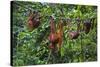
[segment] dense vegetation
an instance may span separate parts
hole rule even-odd
[[[23,2],[15,1],[11,3],[12,5],[12,23],[12,45],[12,58],[13,64],[14,66],[25,65],[29,65],[46,64],[65,63],[77,62],[81,62],[96,61],[97,59],[97,7],[95,6],[81,5],[63,4],[44,3],[32,2]],[[61,46],[59,50],[50,48],[50,41],[48,38],[51,31],[50,24],[51,19],[50,16],[53,16],[54,23],[56,28],[54,29],[58,30],[59,28],[57,27],[61,19],[63,23],[63,31],[62,42]],[[41,17],[39,21],[40,21],[40,24],[35,28],[31,29],[31,32],[29,29],[27,25],[29,16],[31,12],[38,12]],[[78,37],[74,39],[70,38],[68,34],[69,34],[70,31],[76,31],[78,26],[76,25],[78,24],[76,20],[78,16],[80,21],[81,20],[79,31],[79,35]],[[85,25],[84,26],[84,22],[91,22],[90,30],[86,33],[85,29],[83,29]],[[89,20],[94,19],[91,21]],[[67,20],[70,19],[70,21]]]

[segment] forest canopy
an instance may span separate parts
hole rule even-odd
[[[17,66],[29,65],[46,64],[52,64],[65,63],[82,62],[97,61],[97,6],[87,5],[80,5],[68,4],[52,3],[40,2],[36,2],[12,1],[11,4],[11,18],[12,40],[12,55],[12,65]]]

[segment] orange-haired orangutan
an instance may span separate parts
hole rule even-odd
[[[54,19],[51,15],[50,20],[50,33],[49,37],[48,37],[51,44],[50,43],[50,48],[54,49],[55,47],[56,49],[57,37],[55,28]]]
[[[63,41],[63,21],[61,19],[60,22],[59,21],[57,31],[58,43],[58,50],[61,46]]]
[[[40,25],[40,16],[38,12],[34,11],[35,12],[30,13],[30,15],[28,19],[27,25],[29,29],[29,31],[31,31],[36,28]]]
[[[51,44],[50,43],[50,48],[54,49],[55,51],[58,47],[58,50],[61,46],[62,42],[63,38],[62,40],[63,32],[63,25],[61,20],[58,24],[58,28],[56,32],[55,27],[53,16],[52,18],[51,16],[50,25],[50,29],[51,31],[49,36],[49,40]]]
[[[81,22],[80,18],[77,18],[76,22],[77,20],[77,31],[73,31],[69,32],[69,35],[70,39],[77,39],[79,35],[80,27],[80,22]]]

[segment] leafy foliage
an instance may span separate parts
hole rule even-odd
[[[97,60],[97,19],[91,22],[93,23],[94,21],[93,28],[93,29],[91,28],[89,33],[87,34],[86,35],[84,31],[82,31],[77,39],[71,40],[68,35],[68,31],[69,31],[66,21],[66,18],[70,18],[73,19],[79,17],[82,19],[92,18],[97,17],[97,7],[95,6],[81,5],[63,4],[44,3],[34,2],[25,2],[13,1],[12,4],[12,22],[13,41],[12,39],[13,52],[12,61],[13,59],[13,64],[14,66],[27,65],[47,64],[63,63],[78,62],[95,61]],[[63,22],[64,22],[63,33],[63,43],[61,47],[61,49],[58,53],[52,54],[51,50],[49,47],[50,43],[48,39],[48,37],[50,33],[50,17],[51,15],[54,16],[55,24],[58,24],[60,18],[64,19]],[[28,29],[27,26],[27,20],[29,16],[30,10],[33,11],[38,11],[42,17],[40,21],[42,21],[41,22],[38,28],[34,29],[31,33]],[[71,27],[70,25],[70,30],[74,30],[73,31],[77,30],[77,24],[75,20],[70,21],[72,22]],[[81,26],[82,28],[82,23]]]

